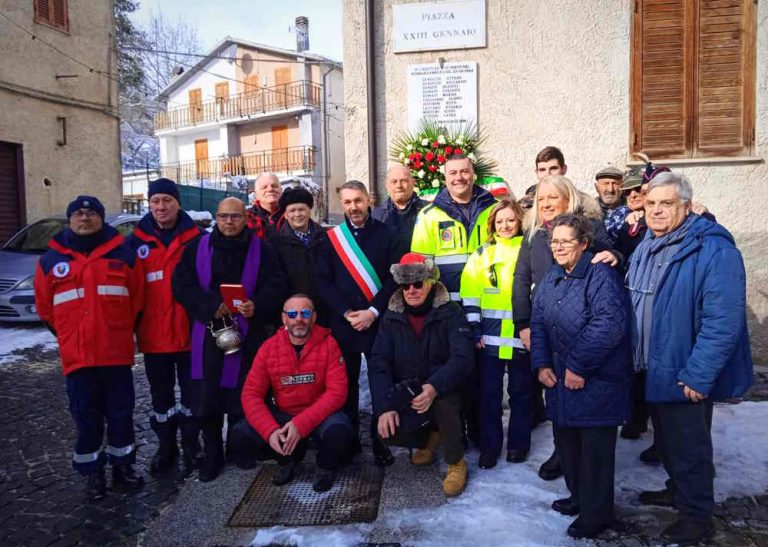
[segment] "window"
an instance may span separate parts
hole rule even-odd
[[[753,152],[755,121],[755,93],[756,21],[754,0],[635,0],[633,19],[631,116],[632,120],[631,148],[633,152],[643,151],[653,159],[698,158],[725,156],[750,156]]]
[[[35,22],[56,28],[68,32],[68,15],[67,0],[35,0]]]

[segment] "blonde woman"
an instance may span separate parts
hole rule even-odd
[[[503,445],[502,405],[504,372],[509,374],[508,388],[510,411],[507,441],[507,462],[516,463],[525,461],[530,448],[532,381],[528,359],[514,359],[519,352],[527,353],[517,334],[512,318],[512,290],[515,265],[522,242],[522,209],[512,200],[504,198],[492,208],[489,216],[487,241],[470,256],[462,273],[460,292],[467,318],[475,333],[476,347],[481,350],[480,365],[480,398],[479,409],[481,454],[479,461],[479,468],[488,469],[495,466]]]

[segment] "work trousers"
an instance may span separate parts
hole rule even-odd
[[[519,450],[527,452],[530,448],[531,434],[533,386],[530,367],[519,359],[507,360],[482,353],[480,361],[480,441],[480,446],[482,454],[491,454],[498,457],[501,452],[503,444],[502,404],[503,398],[503,381],[505,370],[508,375],[507,391],[509,396],[510,414],[507,435],[507,450]]]
[[[580,509],[579,517],[586,527],[598,527],[605,524],[610,524],[614,519],[614,495],[615,451],[617,435],[617,427],[555,427],[554,431],[556,447],[568,489],[576,504]]]
[[[135,462],[135,454],[133,420],[135,396],[131,365],[119,366],[85,367],[74,371],[66,376],[66,387],[69,400],[70,410],[77,427],[77,437],[73,459],[73,468],[83,475],[94,473],[108,461],[112,464],[129,464]],[[107,447],[102,451],[105,427],[106,422]]]
[[[712,419],[713,404],[710,399],[697,403],[688,402],[654,403],[651,414],[653,421],[657,446],[663,464],[671,480],[670,488],[673,489],[675,506],[681,516],[696,519],[708,519],[712,517],[714,506],[714,494],[713,485],[714,477],[713,448],[710,428]]]
[[[175,353],[145,353],[145,368],[150,387],[150,391],[153,411],[150,420],[150,425],[157,435],[161,445],[171,445],[176,443],[176,427],[180,429],[182,438],[197,441],[199,434],[200,428],[198,419],[191,414],[189,398],[189,387],[191,362],[189,352],[179,352]],[[180,401],[176,402],[175,388],[177,381],[180,389]]]
[[[230,448],[234,459],[246,459],[255,457],[260,460],[275,459],[280,463],[299,462],[304,458],[310,439],[316,438],[318,447],[316,457],[316,462],[319,467],[326,470],[336,470],[341,463],[348,460],[353,437],[353,431],[349,420],[345,413],[339,411],[330,415],[313,430],[308,437],[301,439],[291,455],[283,457],[272,450],[267,439],[262,438],[250,424],[247,419],[243,419],[234,426],[230,440]],[[271,409],[273,416],[281,427],[291,420],[293,416],[275,409]]]

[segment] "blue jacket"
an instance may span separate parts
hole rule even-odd
[[[532,311],[531,328],[531,356],[533,369],[553,368],[557,379],[555,387],[546,390],[547,416],[559,427],[597,427],[618,425],[629,419],[632,369],[629,338],[630,312],[629,300],[618,273],[605,263],[590,264],[594,254],[586,252],[569,275],[556,263],[548,272],[537,289]],[[566,368],[586,379],[582,390],[569,390],[564,384]]]
[[[409,251],[410,249],[414,225],[419,211],[429,203],[423,200],[414,192],[404,210],[401,213],[389,197],[385,203],[373,209],[372,214],[373,218],[391,227],[394,231],[397,244],[397,256],[400,257]]]
[[[702,217],[696,216],[678,250],[660,281],[653,302],[646,386],[646,399],[650,402],[664,402],[685,401],[682,387],[678,385],[679,381],[715,400],[741,396],[752,383],[752,360],[746,320],[746,277],[742,257],[730,233],[722,226]],[[630,263],[630,269],[636,266],[639,249]]]

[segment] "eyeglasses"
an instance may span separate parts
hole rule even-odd
[[[224,221],[228,220],[237,221],[241,220],[243,218],[243,214],[239,213],[217,213],[216,215],[217,219],[223,220]]]
[[[99,215],[96,211],[88,209],[82,209],[75,211],[71,214],[78,218],[94,218]]]
[[[299,310],[294,309],[292,310],[283,310],[283,312],[288,318],[292,319],[296,319],[300,315],[302,319],[308,319],[313,315],[314,310],[306,308]]]
[[[408,288],[413,287],[416,289],[420,289],[424,286],[424,282],[423,280],[421,281],[417,281],[412,283],[408,283],[400,284],[400,289],[401,287],[404,291],[410,289]]]
[[[553,239],[550,244],[551,248],[556,248],[561,247],[568,248],[573,246],[580,241],[577,237],[573,239],[565,240],[559,240]]]

